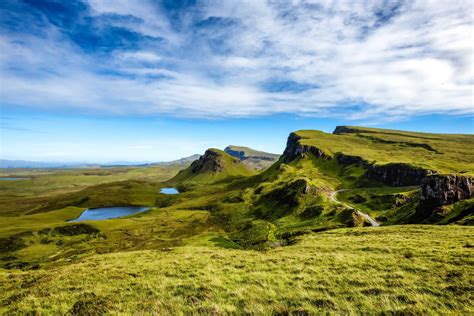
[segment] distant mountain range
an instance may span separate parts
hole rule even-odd
[[[126,166],[136,166],[159,165],[189,164],[200,157],[200,155],[196,154],[191,156],[167,162],[155,162],[155,163],[146,161],[138,162],[123,161],[119,161],[104,163],[85,163],[77,162],[73,163],[55,162],[27,161],[25,160],[12,160],[0,159],[0,168],[92,168],[103,167]]]
[[[200,158],[200,154],[195,154],[190,156],[167,162],[158,162],[140,161],[136,162],[124,161],[118,161],[103,163],[97,163],[75,162],[71,163],[63,162],[52,162],[36,161],[0,159],[0,168],[91,168],[108,167],[131,166],[169,165],[187,165]],[[265,169],[279,159],[279,155],[264,152],[241,146],[231,146],[226,147],[224,151],[230,155],[240,159],[245,164],[255,169]]]

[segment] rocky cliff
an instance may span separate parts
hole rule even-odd
[[[426,203],[438,205],[451,204],[460,200],[467,199],[474,197],[474,178],[458,175],[450,174],[452,175],[433,175],[425,177],[422,181],[420,198],[423,203]]]
[[[303,158],[309,153],[313,154],[315,157],[319,158],[328,159],[328,160],[333,158],[328,155],[318,148],[313,146],[306,145],[300,144],[301,137],[295,133],[291,133],[288,138],[286,147],[284,152],[282,156],[282,161],[286,163],[290,162],[296,159]]]
[[[370,180],[381,182],[388,185],[397,187],[402,186],[409,186],[420,185],[425,177],[434,173],[432,170],[428,170],[418,167],[411,166],[407,164],[401,163],[389,163],[391,164],[379,165],[370,165],[365,173],[365,177]]]
[[[353,128],[352,128],[345,126],[336,126],[335,131],[334,129],[333,134],[338,135],[346,133],[356,133],[360,132],[360,130]]]

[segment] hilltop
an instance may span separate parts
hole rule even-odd
[[[227,153],[241,160],[245,164],[253,168],[260,170],[267,168],[279,159],[280,155],[255,150],[248,147],[241,146],[237,146],[229,145],[223,150]]]
[[[254,174],[253,170],[241,162],[239,159],[234,157],[219,149],[212,148],[207,150],[198,160],[193,161],[189,167],[179,172],[170,182],[185,183],[194,183],[205,184],[227,179],[227,180],[240,177],[247,176]]]

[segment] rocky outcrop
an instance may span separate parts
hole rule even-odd
[[[353,164],[357,164],[368,168],[369,164],[366,160],[361,157],[358,156],[348,155],[341,153],[336,153],[336,159],[339,164],[343,166],[351,165]]]
[[[308,154],[312,154],[318,158],[328,159],[328,160],[333,158],[322,151],[322,150],[314,146],[300,144],[301,137],[294,133],[291,133],[288,138],[286,147],[282,157],[283,162],[286,163],[291,162],[291,161],[305,157]]]
[[[432,175],[424,178],[421,184],[421,191],[420,198],[423,203],[428,204],[440,205],[451,204],[460,200],[474,197],[474,178],[458,175],[451,174],[449,175]]]
[[[208,149],[203,156],[193,162],[190,167],[191,169],[191,173],[196,174],[204,172],[208,172],[215,173],[222,171],[225,167],[225,163],[220,153],[211,149]],[[232,162],[236,164],[240,162],[237,158],[232,158]]]
[[[432,170],[427,170],[419,167],[415,167],[407,164],[401,163],[389,163],[391,164],[379,165],[373,165],[369,166],[365,174],[365,177],[370,180],[381,182],[388,185],[397,187],[404,186],[409,186],[420,185],[422,181],[425,177],[434,173]]]
[[[360,130],[353,128],[352,128],[345,126],[336,126],[335,131],[334,129],[333,134],[340,135],[338,134],[349,133],[356,133],[360,132]]]

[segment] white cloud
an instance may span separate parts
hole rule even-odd
[[[254,116],[288,112],[299,115],[334,116],[343,114],[345,118],[360,119],[398,117],[434,113],[459,114],[474,114],[473,95],[473,18],[471,1],[415,1],[401,6],[393,17],[387,17],[394,3],[385,1],[348,2],[344,1],[301,1],[269,3],[264,1],[222,2],[200,8],[182,15],[180,31],[172,27],[165,13],[148,1],[107,1],[89,0],[95,16],[103,14],[133,15],[143,22],[125,26],[144,35],[165,38],[159,48],[146,46],[137,51],[117,51],[105,58],[85,54],[53,30],[48,38],[24,37],[20,45],[16,36],[5,36],[1,39],[2,103],[121,114],[164,114],[177,116],[208,117]],[[224,18],[235,23],[208,30],[196,29],[195,22],[212,17]],[[264,90],[272,82],[294,82],[307,88],[292,91]],[[380,21],[380,14],[385,14],[386,20]]]

